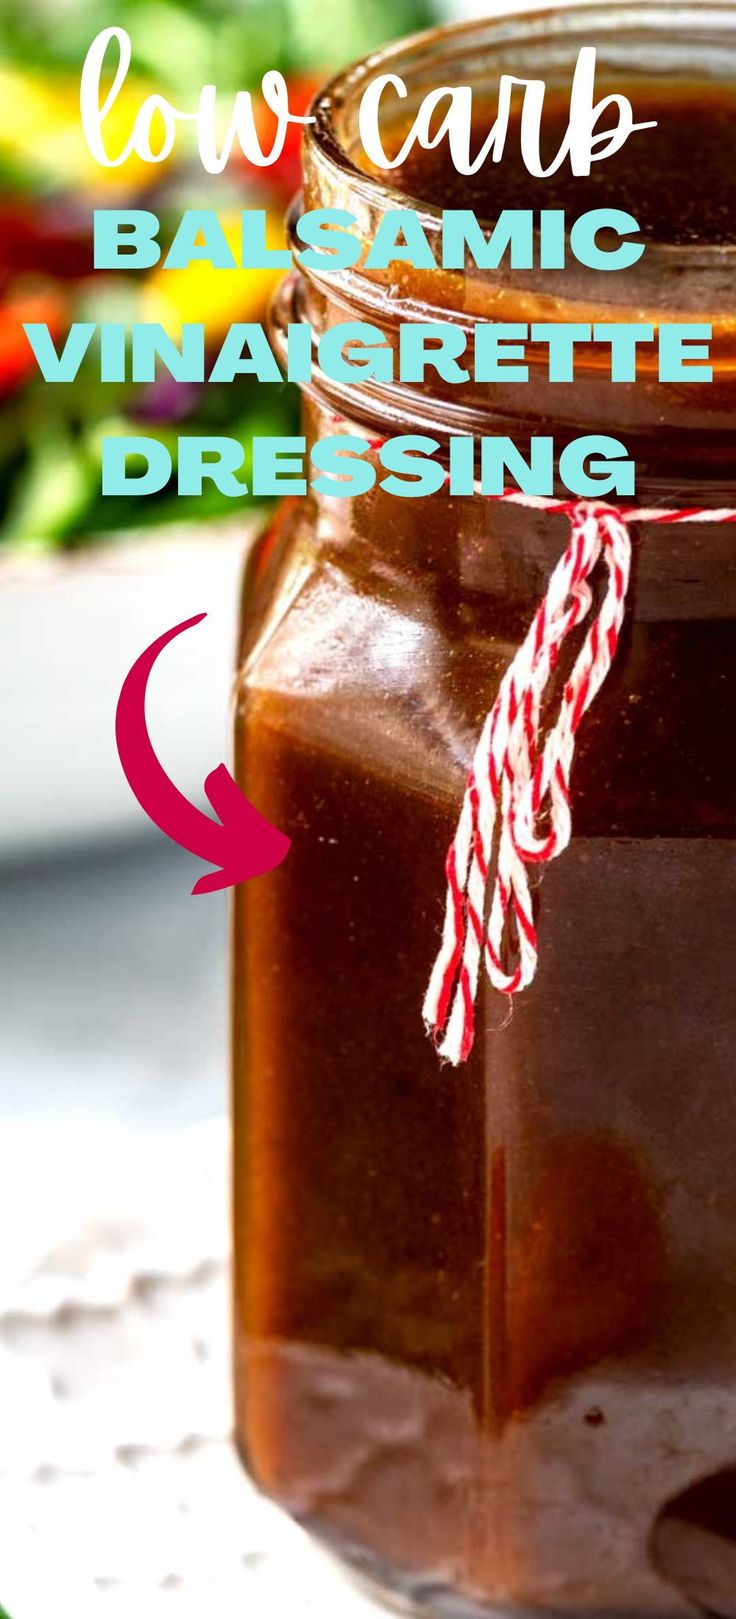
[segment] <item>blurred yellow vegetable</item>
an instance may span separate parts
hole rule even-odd
[[[81,128],[78,78],[41,76],[1,64],[0,69],[0,152],[5,152],[47,189],[84,188],[94,191],[127,191],[147,186],[159,178],[166,165],[146,164],[134,155],[118,168],[109,169],[97,164],[87,148]],[[122,150],[129,138],[138,109],[152,88],[143,81],[126,81],[105,121],[105,144],[111,155]]]
[[[195,261],[183,270],[157,269],[150,273],[141,291],[141,320],[161,323],[171,335],[179,335],[182,323],[202,321],[213,338],[224,332],[233,321],[258,320],[264,313],[271,295],[284,273],[278,269],[246,270],[215,269],[206,261]],[[218,216],[228,244],[237,260],[240,256],[241,212],[219,211]],[[266,226],[266,243],[269,248],[284,248],[284,228],[278,215],[268,214]]]

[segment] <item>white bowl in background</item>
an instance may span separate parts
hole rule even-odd
[[[147,709],[148,727],[159,758],[182,792],[202,803],[204,776],[229,754],[230,698],[240,576],[253,522],[240,520],[156,531],[155,537],[126,536],[77,553],[8,555],[0,565],[0,860],[42,855],[95,840],[115,840],[150,826],[122,774],[115,743],[115,710],[122,682],[136,658],[164,631],[202,611],[208,618],[165,648],[151,673]]]

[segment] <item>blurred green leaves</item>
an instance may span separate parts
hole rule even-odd
[[[414,31],[434,19],[434,0],[119,0],[112,10],[108,0],[66,0],[62,11],[57,0],[0,0],[0,43],[3,53],[25,63],[78,70],[92,38],[111,23],[128,29],[134,42],[134,63],[180,93],[209,81],[224,87],[249,87],[259,82],[266,68],[279,68],[285,72],[330,71],[406,32]]]
[[[180,500],[169,490],[155,497],[103,499],[99,483],[103,431],[159,436],[175,454],[179,434],[223,435],[240,439],[246,445],[246,479],[251,439],[295,431],[297,406],[294,390],[247,382],[192,390],[105,386],[88,371],[70,385],[46,386],[29,361],[20,319],[47,319],[61,341],[72,320],[146,319],[154,278],[90,275],[89,240],[94,189],[113,183],[109,171],[97,171],[78,133],[78,81],[84,56],[95,34],[113,24],[128,29],[133,43],[134,111],[141,86],[158,90],[183,109],[194,108],[201,85],[214,82],[225,97],[239,88],[256,89],[268,68],[284,71],[294,98],[306,101],[319,80],[359,56],[433,21],[438,0],[115,0],[0,0],[0,74],[4,73],[5,135],[0,117],[0,541],[23,547],[78,545],[128,528],[209,517],[234,505],[209,484],[198,500]],[[236,159],[216,186],[186,154],[162,173],[142,164],[126,183],[125,201],[176,212],[189,205],[265,207],[276,235],[290,192],[299,183],[297,142],[280,172],[252,171]],[[238,306],[225,312],[221,286],[194,279],[157,288],[182,304],[172,315],[192,320],[263,319],[269,290],[251,275],[246,286],[227,290]],[[15,314],[27,297],[44,299],[52,313]]]

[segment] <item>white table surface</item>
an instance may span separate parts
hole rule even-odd
[[[226,924],[222,895],[191,900],[192,861],[158,839],[118,855],[7,873],[0,880],[0,1220],[0,1600],[13,1619],[132,1619],[203,1619],[376,1619],[378,1609],[348,1586],[295,1529],[251,1488],[232,1453],[227,1341]]]

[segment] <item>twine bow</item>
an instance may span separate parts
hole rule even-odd
[[[466,1060],[473,1046],[475,1006],[482,958],[492,985],[511,997],[531,984],[537,968],[538,941],[529,883],[529,867],[551,861],[568,846],[572,830],[570,780],[579,725],[607,676],[615,655],[624,618],[631,565],[631,523],[736,522],[736,510],[636,508],[625,510],[591,501],[557,501],[505,491],[502,500],[568,515],[570,540],[556,567],[525,639],[503,677],[496,700],[485,720],[469,773],[457,828],[446,858],[447,893],[442,939],[424,1002],[423,1015],[441,1056],[456,1064]],[[566,638],[588,619],[589,626],[571,671],[563,686],[556,715],[541,724],[542,705]],[[594,617],[591,577],[601,562],[605,570],[605,586]]]

